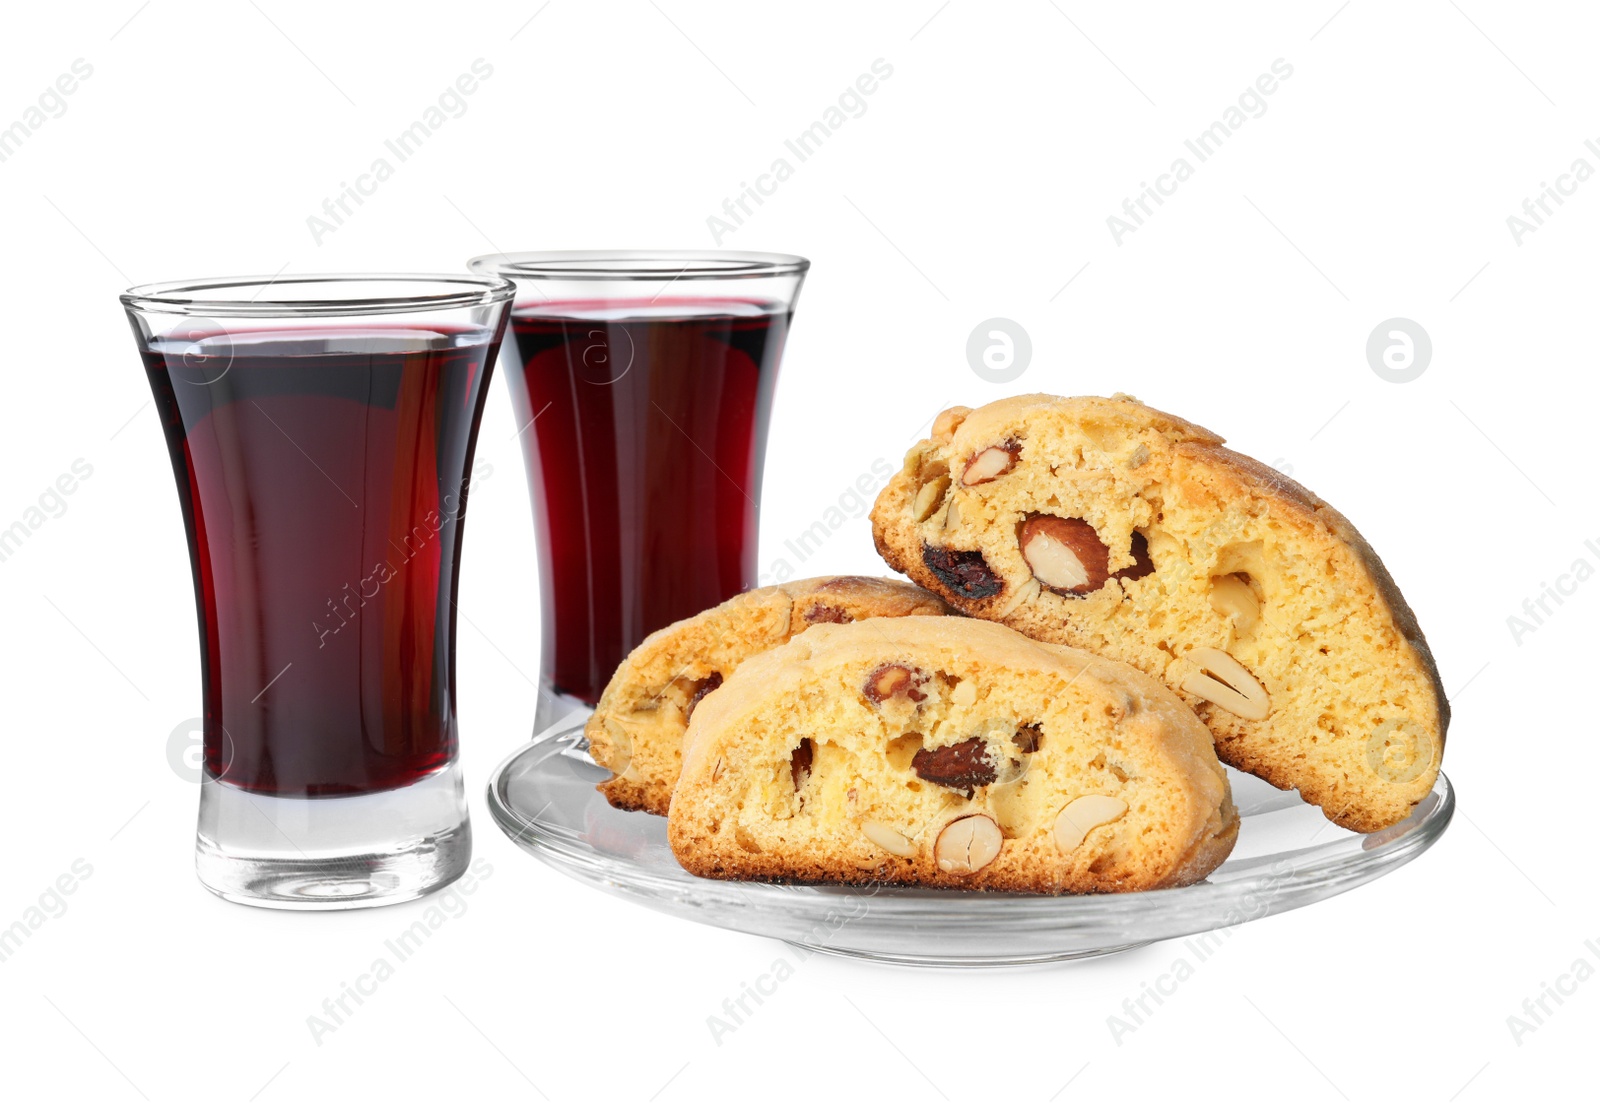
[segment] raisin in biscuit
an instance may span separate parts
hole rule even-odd
[[[779,645],[817,623],[844,623],[867,618],[946,614],[950,609],[931,593],[897,580],[851,576],[812,578],[748,591],[716,607],[652,633],[627,657],[612,677],[585,729],[593,759],[616,776],[597,786],[614,807],[666,815],[680,767],[682,735],[696,706],[748,657]]]
[[[696,711],[685,741],[684,765],[669,815],[669,840],[680,865],[700,876],[816,882],[878,882],[1045,893],[1130,891],[1187,884],[1202,879],[1228,856],[1239,822],[1207,730],[1161,682],[1120,663],[1071,648],[1043,644],[989,622],[946,616],[821,626],[744,664]]]
[[[1436,666],[1414,616],[1374,551],[1343,516],[1278,471],[1223,447],[1222,437],[1121,395],[1110,399],[1030,395],[944,412],[881,493],[871,514],[878,549],[888,563],[969,614],[1001,622],[1040,640],[1084,647],[1137,666],[1173,686],[1210,727],[1221,759],[1318,804],[1335,824],[1366,833],[1400,821],[1436,782],[1449,711]]]

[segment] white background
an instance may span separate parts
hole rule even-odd
[[[1586,980],[1534,1030],[1515,1039],[1507,1021],[1600,938],[1593,865],[1598,581],[1588,580],[1518,641],[1506,620],[1580,558],[1600,566],[1593,435],[1595,266],[1600,182],[1586,182],[1519,244],[1505,221],[1600,138],[1594,16],[1575,6],[1437,2],[1107,6],[1060,0],[773,7],[681,1],[424,4],[118,2],[14,5],[5,15],[0,127],[20,117],[80,57],[94,72],[0,167],[7,319],[0,528],[18,519],[80,457],[94,472],[0,569],[7,724],[0,927],[20,917],[79,858],[93,871],[0,970],[0,1090],[10,1099],[533,1098],[1124,1098],[1155,1095],[1486,1101],[1588,1079],[1600,985]],[[319,1046],[306,1025],[423,905],[328,916],[271,913],[216,901],[193,878],[195,786],[168,766],[167,738],[200,708],[190,574],[170,468],[116,293],[133,282],[240,273],[459,269],[468,256],[497,249],[712,246],[707,220],[880,57],[893,77],[722,246],[796,251],[813,258],[780,384],[764,494],[764,565],[881,456],[895,463],[940,407],[1024,391],[1133,394],[1223,432],[1234,446],[1287,469],[1348,514],[1382,552],[1427,629],[1456,709],[1446,760],[1462,809],[1443,842],[1415,863],[1350,895],[1243,927],[1135,1033],[1114,1039],[1106,1021],[1181,955],[1170,943],[1087,964],[978,973],[897,970],[813,957],[720,1046],[706,1021],[783,952],[781,945],[661,916],[575,884],[516,850],[490,823],[480,794],[489,770],[529,734],[538,648],[532,529],[507,393],[497,381],[479,447],[495,474],[475,482],[464,564],[459,699],[478,854],[493,870],[459,914]],[[1105,221],[1282,57],[1294,74],[1140,229],[1117,244]],[[317,244],[305,222],[481,57],[494,74],[351,218]],[[1027,328],[1034,361],[1015,385],[980,381],[965,359],[969,332],[994,315]],[[1369,332],[1396,315],[1426,327],[1434,359],[1415,383],[1381,380],[1364,354]],[[804,572],[879,571],[865,519],[851,520]]]

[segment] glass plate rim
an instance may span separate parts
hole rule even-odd
[[[922,934],[987,922],[1017,933],[1060,932],[1122,920],[1171,920],[1172,931],[1155,939],[1177,937],[1232,924],[1215,922],[1219,913],[1258,892],[1272,892],[1269,906],[1258,915],[1236,916],[1235,923],[1297,908],[1360,885],[1409,862],[1435,843],[1453,819],[1456,800],[1453,786],[1442,770],[1433,788],[1404,821],[1370,835],[1347,834],[1317,846],[1243,859],[1231,859],[1204,881],[1189,886],[1132,893],[1056,896],[882,886],[791,884],[701,879],[680,870],[681,878],[630,865],[626,882],[595,876],[594,857],[604,857],[571,832],[524,817],[500,791],[514,766],[551,743],[549,754],[559,754],[581,737],[581,730],[559,726],[521,745],[495,768],[486,787],[491,817],[513,842],[537,858],[576,879],[669,912],[727,928],[713,916],[717,907],[754,912],[779,903],[794,919],[821,918],[843,898],[861,897],[872,888],[873,919],[891,923],[915,920]],[[661,900],[673,897],[695,906],[696,915],[658,907]],[[1273,868],[1293,857],[1297,868],[1286,874],[1273,874]],[[1142,930],[1128,945],[1153,940]],[[618,816],[646,813],[617,811]]]

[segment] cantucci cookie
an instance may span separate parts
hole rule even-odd
[[[1043,893],[1128,891],[1183,885],[1205,878],[1231,851],[1239,826],[1225,774],[1204,725],[1160,682],[1112,659],[1036,641],[986,621],[947,617],[870,620],[848,625],[822,625],[744,664],[696,711],[685,740],[684,763],[669,815],[669,840],[680,865],[700,876],[809,882],[879,882]]]
[[[718,606],[657,631],[645,639],[616,670],[586,727],[591,756],[615,776],[597,786],[614,807],[666,815],[680,767],[682,735],[699,703],[750,656],[778,646],[817,623],[846,623],[867,618],[942,615],[950,611],[944,602],[928,592],[898,580],[853,576],[833,576],[801,580],[745,592]]]
[[[1211,728],[1221,760],[1300,793],[1341,826],[1367,833],[1399,822],[1435,784],[1449,711],[1434,661],[1414,616],[1374,551],[1343,516],[1281,473],[1223,447],[1222,437],[1121,395],[1111,399],[1030,395],[945,411],[878,497],[872,516],[877,547],[887,562],[969,614],[1001,622],[1040,640],[1084,647],[1139,667],[1175,688]]]

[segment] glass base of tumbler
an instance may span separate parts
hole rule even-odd
[[[454,763],[407,787],[372,794],[314,799],[265,796],[209,779],[202,786],[196,853],[197,875],[207,889],[229,901],[265,907],[298,910],[342,910],[379,906],[415,899],[451,883],[467,869],[471,852],[471,835],[459,763]]]

